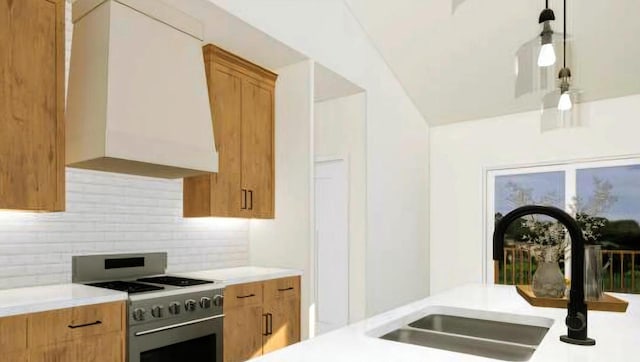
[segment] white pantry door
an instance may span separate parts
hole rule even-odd
[[[349,187],[347,164],[343,159],[334,161],[316,162],[315,169],[316,259],[317,273],[317,303],[316,336],[347,325],[349,316],[349,249],[348,226]]]

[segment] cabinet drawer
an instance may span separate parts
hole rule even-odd
[[[7,354],[5,353],[23,351],[27,349],[27,315],[22,315],[18,316],[0,318],[0,356]]]
[[[89,336],[100,335],[106,334],[110,332],[119,332],[123,330],[123,315],[125,306],[123,302],[110,303],[78,307],[33,314],[30,320],[31,341],[30,347],[47,345],[72,340]]]
[[[265,302],[276,299],[295,298],[300,298],[300,277],[296,276],[297,277],[291,277],[271,280],[264,282],[264,286]]]
[[[263,301],[263,288],[262,283],[248,283],[246,284],[241,284],[229,286],[225,288],[225,308],[229,308],[241,306],[261,305]]]

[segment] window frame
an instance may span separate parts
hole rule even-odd
[[[578,160],[550,163],[545,163],[514,166],[488,167],[483,170],[483,227],[484,231],[482,261],[483,268],[482,279],[484,284],[494,284],[493,241],[495,206],[495,177],[504,176],[551,172],[564,172],[565,178],[565,191],[564,210],[571,214],[571,205],[577,193],[577,170],[596,168],[633,166],[640,165],[640,155],[629,156],[602,159]],[[570,263],[565,263],[565,275],[570,279]],[[568,251],[565,255],[565,260],[571,259]]]

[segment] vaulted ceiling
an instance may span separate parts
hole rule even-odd
[[[522,84],[516,86],[517,74],[536,72],[534,78],[538,77],[535,61],[535,49],[522,53],[524,43],[535,47],[538,41],[534,39],[540,31],[537,18],[544,5],[543,0],[345,0],[410,96],[430,124],[439,125],[536,109],[540,108],[542,95],[553,88],[556,70],[549,74],[551,87],[541,91],[523,91]],[[574,75],[573,87],[580,90],[580,102],[640,93],[640,0],[595,1],[568,0],[568,33],[570,37],[570,64]],[[549,0],[557,19],[553,25],[556,32],[562,32],[562,0]],[[516,65],[516,54],[520,55],[519,66]],[[558,54],[559,65],[563,55]]]

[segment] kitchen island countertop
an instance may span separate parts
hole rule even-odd
[[[596,345],[588,347],[571,345],[559,341],[559,336],[567,333],[564,321],[567,309],[542,308],[529,305],[522,297],[518,295],[514,286],[490,285],[473,284],[455,288],[444,292],[372,317],[368,319],[272,353],[255,360],[262,362],[275,361],[279,362],[364,361],[370,362],[415,361],[488,361],[492,359],[407,344],[388,341],[376,338],[428,314],[428,309],[438,306],[443,306],[549,318],[553,320],[552,325],[530,360],[534,362],[551,362],[555,361],[586,362],[640,361],[638,346],[640,342],[640,295],[618,294],[614,295],[630,302],[626,313],[589,311],[588,336],[596,339]]]

